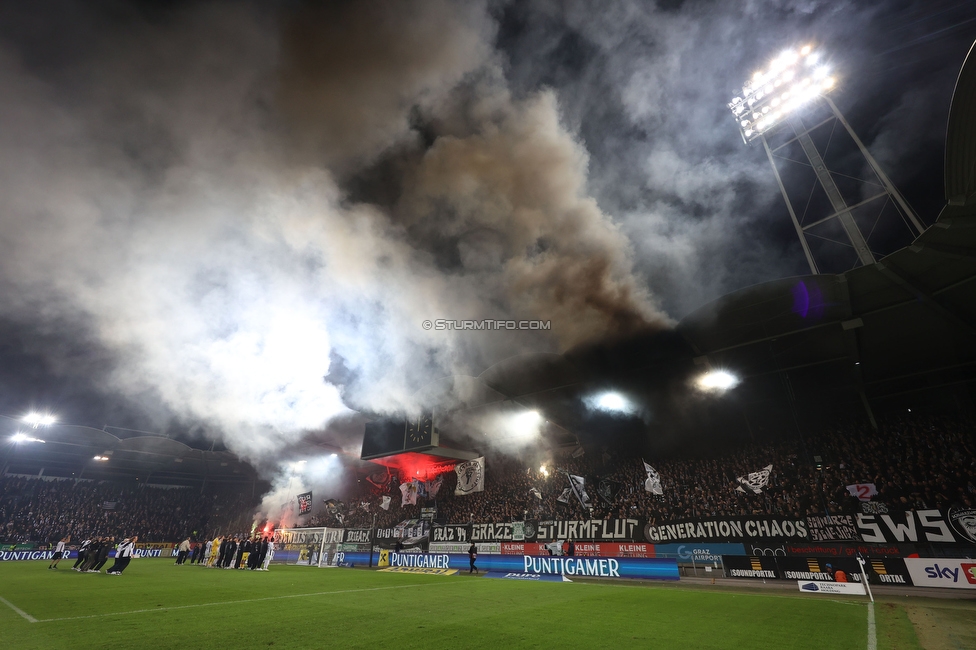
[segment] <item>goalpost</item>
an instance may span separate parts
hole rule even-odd
[[[335,554],[342,540],[343,529],[335,528],[284,528],[274,531],[273,541],[275,548],[271,563],[286,565],[313,566],[318,567],[329,566],[330,560]]]

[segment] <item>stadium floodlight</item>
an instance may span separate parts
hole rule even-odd
[[[514,416],[513,423],[515,432],[522,435],[532,435],[538,432],[538,428],[542,422],[542,417],[538,411],[531,410],[522,412]]]
[[[335,453],[331,453],[329,456],[329,458],[333,459],[337,458],[337,454]]]
[[[708,372],[700,376],[697,381],[697,384],[700,389],[710,392],[723,392],[733,388],[740,383],[739,378],[729,372],[722,370]]]
[[[742,87],[742,96],[736,96],[727,104],[735,117],[744,141],[748,143],[758,138],[787,119],[791,114],[814,99],[831,91],[837,83],[828,66],[820,64],[821,54],[814,50],[812,45],[805,45],[799,48],[787,50],[771,62],[766,69],[755,72]]]
[[[38,428],[40,426],[49,426],[55,423],[56,419],[53,415],[47,414],[42,414],[35,412],[31,412],[23,417],[23,421],[29,424],[34,428]]]
[[[838,83],[823,55],[811,44],[800,47],[784,51],[763,69],[755,72],[742,86],[741,96],[735,96],[727,105],[746,145],[758,140],[762,143],[782,194],[811,272],[819,275],[820,270],[807,237],[807,232],[825,242],[853,248],[859,263],[864,266],[876,263],[877,259],[868,241],[875,228],[863,233],[852,211],[884,198],[893,202],[913,238],[926,229],[912,209],[878,164],[829,96]],[[826,151],[820,151],[810,133],[827,124],[830,118],[808,127],[803,118],[822,112],[824,106],[828,107],[837,123],[841,124],[863,156],[865,162],[873,171],[878,182],[863,180],[865,193],[857,203],[851,206],[836,182],[830,168],[825,160]],[[776,159],[790,163],[809,164],[829,201],[829,209],[821,214],[818,206],[808,215],[810,203],[795,207],[777,167]],[[847,242],[824,235],[824,229],[834,220],[840,224]],[[770,144],[771,132],[787,124],[795,135]],[[795,149],[797,144],[807,162],[799,161],[794,150],[781,153],[784,148]]]
[[[93,456],[93,460],[102,462],[104,461],[108,461],[110,457],[99,455]]]
[[[604,410],[617,411],[627,410],[628,402],[618,393],[611,392],[601,395],[598,401],[598,405]]]
[[[14,443],[29,442],[34,442],[45,443],[45,441],[41,439],[34,437],[28,435],[22,432],[17,432],[10,437],[10,441]]]

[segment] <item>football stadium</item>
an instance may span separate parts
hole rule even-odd
[[[5,648],[455,647],[976,649],[976,14],[968,3],[757,3],[743,8],[696,2],[611,2],[604,11],[575,3],[424,1],[397,3],[44,2],[0,11],[1,186],[6,197],[0,247],[0,576],[0,643]]]

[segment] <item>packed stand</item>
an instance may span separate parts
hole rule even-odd
[[[142,542],[160,542],[178,540],[189,534],[200,534],[223,525],[225,530],[232,524],[240,525],[246,518],[248,529],[255,501],[236,491],[216,490],[203,492],[193,488],[168,488],[122,484],[106,481],[76,481],[72,479],[46,479],[9,476],[0,478],[0,541],[7,543],[53,543],[67,535],[76,540],[113,535],[121,539],[128,534],[138,534]]]
[[[437,520],[453,523],[518,521],[523,519],[616,518],[642,518],[654,524],[684,519],[742,515],[801,516],[860,513],[862,505],[846,488],[857,483],[875,483],[878,493],[872,500],[893,510],[958,507],[972,507],[976,500],[976,444],[973,424],[938,418],[899,418],[880,423],[877,432],[866,423],[829,427],[808,437],[746,447],[710,458],[639,457],[637,453],[608,450],[588,450],[582,457],[547,462],[547,473],[513,458],[487,456],[484,492],[455,497],[456,474],[448,472],[436,497],[421,497],[416,505],[402,506],[395,479],[386,493],[393,498],[388,511],[378,507],[380,492],[363,482],[360,491],[347,501],[340,517],[324,512],[302,524],[369,528],[375,515],[377,527],[389,527],[404,519],[419,518],[421,508],[437,505]],[[574,496],[566,503],[557,500],[570,483],[561,469],[584,478],[590,502],[586,510]],[[773,469],[761,494],[738,490],[737,478],[771,465]],[[655,495],[645,490],[644,459],[659,472],[664,495]],[[612,486],[608,498],[598,495],[597,487],[602,480]]]

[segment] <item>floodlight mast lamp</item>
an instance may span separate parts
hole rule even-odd
[[[836,85],[836,81],[811,44],[797,49],[787,50],[774,60],[766,70],[757,71],[742,88],[743,97],[736,96],[728,105],[736,120],[745,144],[761,140],[812,273],[819,274],[819,269],[806,238],[805,230],[836,217],[862,265],[874,264],[876,259],[825,163],[800,115],[803,109],[818,101],[825,101],[836,118],[844,127],[878,178],[886,193],[899,207],[919,235],[924,229],[917,217],[854,132],[847,121],[827,95]],[[790,125],[833,209],[832,215],[807,226],[801,225],[774,160],[774,153],[765,136],[785,123]]]

